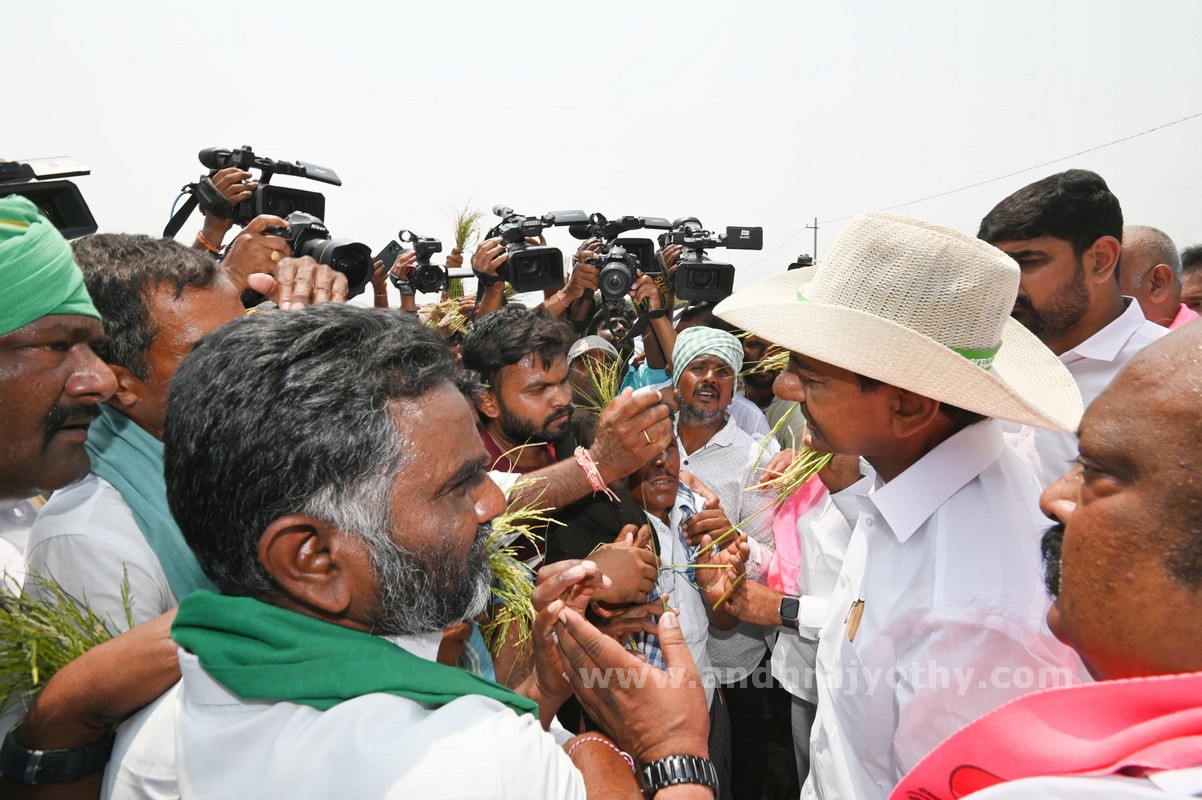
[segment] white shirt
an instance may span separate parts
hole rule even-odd
[[[0,501],[0,585],[0,591],[6,586],[9,591],[20,591],[25,575],[24,553],[29,534],[37,514],[37,506],[28,499]]]
[[[871,467],[861,461],[861,470],[865,477],[839,492],[827,495],[816,505],[798,518],[796,526],[800,542],[801,561],[797,581],[798,591],[801,595],[798,612],[799,629],[780,628],[771,658],[771,673],[785,689],[795,696],[816,705],[815,667],[818,635],[829,615],[829,599],[834,590],[858,512],[857,496],[869,492],[875,479]]]
[[[730,416],[740,429],[757,439],[769,435],[771,428],[764,412],[751,401],[741,394],[735,393],[732,397],[732,401],[728,409]]]
[[[476,695],[459,698],[435,710],[394,695],[371,694],[343,702],[326,711],[287,702],[243,701],[209,677],[194,656],[180,650],[182,680],[172,690],[121,727],[104,781],[103,798],[273,798],[585,798],[583,778],[554,738],[529,714],[519,715],[497,701]],[[432,661],[441,634],[425,637],[399,637],[393,641]]]
[[[891,481],[858,498],[860,514],[830,601],[829,616],[820,636],[817,661],[818,712],[811,739],[811,770],[802,797],[884,799],[900,778],[943,739],[973,719],[1034,687],[1070,684],[1081,669],[1075,655],[1048,632],[1044,617],[1049,603],[1043,587],[1039,542],[1047,521],[1038,511],[1039,486],[1027,467],[1004,445],[999,423],[988,419],[957,432]],[[857,600],[864,601],[854,642],[850,640],[847,622]]]
[[[1059,359],[1071,373],[1081,393],[1084,406],[1088,407],[1111,382],[1123,366],[1140,350],[1169,333],[1167,329],[1144,318],[1139,302],[1124,297],[1127,307],[1120,316],[1082,343],[1060,355]],[[1034,448],[1039,464],[1032,464],[1042,485],[1048,486],[1073,467],[1077,456],[1077,439],[1075,434],[1039,429],[1034,431]],[[1013,434],[1014,427],[1008,427],[1008,433]]]
[[[751,436],[737,425],[733,417],[729,415],[725,425],[694,453],[688,453],[677,435],[682,469],[693,473],[715,493],[731,524],[740,524],[752,544],[771,551],[775,546],[772,529],[774,492],[762,490],[748,492],[744,490],[761,481],[760,468],[780,449],[775,439]],[[760,663],[767,648],[763,628],[740,622],[735,628],[728,630],[711,629],[708,651],[718,682],[725,685],[742,680]],[[754,551],[748,567],[748,578],[755,580],[759,555]]]
[[[1202,767],[1154,772],[1145,777],[1131,777],[1116,775],[1093,777],[1080,777],[1074,776],[1029,778],[1003,783],[973,794],[973,800],[1045,800],[1050,797],[1059,800],[1167,800],[1171,798],[1188,798],[1202,796]]]
[[[178,605],[158,558],[146,540],[130,509],[116,488],[93,473],[89,473],[84,478],[54,493],[39,513],[31,531],[25,555],[28,567],[50,576],[71,595],[84,600],[95,613],[110,620],[115,631],[124,631],[127,627],[121,592],[124,575],[128,574],[129,590],[133,600],[131,612],[135,624],[152,619]],[[30,585],[31,593],[38,595],[37,586]]]

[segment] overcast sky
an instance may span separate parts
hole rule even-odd
[[[806,224],[819,217],[819,256],[828,249],[845,218],[1005,175],[1202,112],[1199,49],[1202,2],[1023,2],[648,2],[358,3],[354,2],[9,3],[0,32],[0,58],[9,93],[0,140],[0,156],[14,159],[70,154],[94,170],[79,182],[103,231],[160,233],[179,187],[203,173],[195,154],[203,147],[252,145],[260,156],[322,164],[339,172],[342,188],[285,178],[277,182],[325,192],[328,224],[335,236],[359,239],[377,251],[403,227],[448,240],[455,207],[504,204],[529,215],[569,207],[615,215],[696,216],[708,227],[763,225],[765,252],[731,254],[740,285],[780,269],[814,245]],[[1160,226],[1182,246],[1202,242],[1202,116],[1121,144],[898,210],[972,233],[994,203],[1024,184],[1071,166],[1098,170],[1120,198],[1127,222]],[[562,229],[548,238],[566,250],[573,242]],[[200,228],[197,214],[180,238]]]

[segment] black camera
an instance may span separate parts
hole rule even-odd
[[[564,279],[563,258],[559,248],[548,246],[530,245],[525,238],[539,236],[546,227],[572,225],[587,221],[587,217],[583,211],[576,210],[551,212],[538,217],[515,214],[511,208],[498,205],[491,210],[503,220],[487,233],[485,238],[501,237],[509,257],[498,274],[500,278],[511,284],[516,292],[527,292],[555,288],[563,284]]]
[[[604,255],[598,259],[592,259],[594,265],[599,267],[598,285],[603,299],[606,303],[622,303],[631,290],[640,266],[637,255],[616,244],[609,246]]]
[[[332,238],[329,231],[322,221],[313,215],[302,212],[293,212],[286,217],[287,228],[269,227],[263,232],[288,240],[294,258],[308,256],[344,274],[348,282],[348,298],[360,294],[373,275],[373,262],[370,250],[365,244]]]
[[[808,254],[800,254],[796,261],[788,265],[787,270],[788,271],[805,268],[813,266],[814,262],[813,257]]]
[[[634,238],[619,238],[621,233],[642,228],[670,229],[671,225],[665,218],[626,216],[610,219],[598,213],[588,216],[588,221],[571,224],[569,231],[573,237],[583,240],[598,238],[605,243],[605,255],[592,263],[600,267],[599,284],[603,300],[608,304],[622,303],[633,286],[638,270],[657,279],[663,297],[666,293],[666,278],[655,257],[655,245],[650,239]]]
[[[39,212],[51,222],[65,238],[72,239],[95,233],[99,228],[78,187],[70,181],[49,179],[89,175],[90,169],[78,164],[68,157],[54,157],[23,162],[0,161],[0,197],[13,194],[25,197],[37,206]]]
[[[413,269],[407,282],[415,292],[436,293],[446,290],[448,283],[448,273],[444,266],[431,263],[431,256],[442,251],[442,242],[432,237],[420,237],[407,230],[401,230],[399,234],[400,241],[414,250],[415,258]],[[390,276],[394,285],[400,288],[405,279],[394,276]]]
[[[173,238],[181,228],[186,219],[198,205],[204,214],[213,214],[243,227],[260,214],[269,214],[285,218],[296,211],[321,219],[325,217],[325,198],[320,193],[298,189],[271,185],[270,180],[278,174],[305,178],[337,186],[342,184],[334,170],[305,162],[285,162],[257,156],[249,145],[237,149],[207,148],[199,152],[199,161],[211,171],[196,182],[185,185],[181,191],[193,195],[170,220],[164,231],[164,237]],[[218,171],[230,167],[261,170],[257,187],[250,198],[232,206],[211,180]]]
[[[670,231],[660,237],[660,245],[679,244],[684,248],[677,265],[675,288],[677,297],[684,300],[718,302],[732,294],[735,268],[730,264],[711,261],[705,254],[706,248],[725,247],[729,249],[762,250],[762,227],[727,227],[725,236],[704,229],[697,218],[681,218],[674,222]]]

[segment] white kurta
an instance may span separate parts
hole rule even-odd
[[[238,699],[207,675],[193,655],[180,651],[182,679],[169,693],[121,727],[105,780],[103,798],[269,798],[585,798],[583,778],[552,735],[543,730],[534,715],[519,715],[493,699],[467,695],[435,710],[394,695],[368,694],[323,711],[289,702],[255,702]],[[434,659],[440,634],[425,637],[405,637],[396,641],[422,657]]]
[[[830,615],[820,637],[817,662],[818,715],[811,739],[811,771],[802,797],[884,799],[906,771],[947,736],[981,714],[1036,687],[1069,684],[1081,670],[1075,655],[1048,632],[1044,616],[1049,603],[1043,587],[1039,543],[1047,521],[1038,511],[1039,486],[1027,467],[1003,443],[1000,424],[991,420],[972,425],[949,438],[892,481],[859,498],[860,512],[830,603]],[[858,599],[862,613],[854,640],[849,639],[849,618]]]

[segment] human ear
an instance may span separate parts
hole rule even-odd
[[[1121,248],[1119,240],[1111,236],[1103,236],[1098,238],[1087,252],[1093,256],[1093,265],[1086,268],[1093,283],[1103,283],[1114,278],[1114,273],[1118,264]]]
[[[307,515],[293,514],[275,519],[267,526],[259,540],[259,558],[262,566],[288,600],[333,616],[343,616],[351,604],[354,592],[352,572],[349,568],[352,556],[364,546],[360,540],[323,521]]]
[[[127,367],[118,365],[109,365],[116,379],[116,391],[106,402],[114,408],[125,412],[141,403],[142,399],[142,394],[146,389],[145,383],[131,372]]]
[[[896,387],[888,387],[893,393],[890,404],[892,433],[899,439],[911,436],[927,428],[938,414],[940,407],[939,401]]]
[[[476,397],[476,408],[481,415],[489,419],[498,419],[501,414],[494,388],[490,387],[479,392]]]
[[[1149,298],[1154,302],[1163,302],[1169,299],[1170,294],[1176,286],[1176,278],[1171,266],[1164,264],[1158,264],[1146,273],[1149,284]]]

